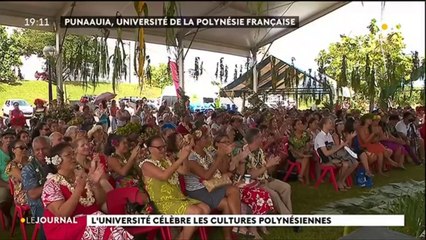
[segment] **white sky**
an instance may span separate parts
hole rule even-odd
[[[417,50],[420,56],[425,57],[425,2],[418,2],[386,2],[383,15],[381,9],[381,2],[364,2],[364,6],[359,2],[352,2],[325,16],[275,41],[270,49],[271,54],[285,61],[290,62],[292,57],[295,57],[295,65],[303,70],[307,71],[310,67],[315,71],[317,67],[315,60],[320,50],[328,48],[329,44],[340,40],[340,34],[352,36],[368,33],[367,27],[372,18],[376,18],[378,25],[380,26],[385,23],[389,26],[389,30],[399,24],[401,25],[401,30],[403,34],[407,53]],[[226,62],[224,63],[229,65],[229,71],[228,80],[233,79],[234,67],[235,63],[239,64],[243,64],[243,73],[246,59],[234,56],[191,49],[186,58],[185,65],[185,69],[193,68],[194,58],[198,56],[204,63],[204,67],[207,71],[206,79],[198,80],[209,82],[215,78],[214,74],[216,69],[216,64],[222,56]],[[157,64],[163,62],[167,62],[167,54],[165,46],[148,44],[147,49],[148,54],[151,58],[153,64]],[[189,77],[185,77],[185,82],[193,82]]]
[[[317,67],[314,60],[321,49],[327,49],[330,43],[339,41],[341,33],[350,36],[364,34],[368,32],[367,26],[372,18],[376,18],[379,26],[383,23],[387,23],[390,29],[397,24],[401,24],[401,30],[405,39],[407,54],[411,51],[417,50],[420,56],[425,56],[425,2],[386,2],[385,8],[382,15],[381,8],[381,2],[364,2],[364,6],[359,2],[351,2],[345,6],[309,24],[274,42],[270,50],[271,54],[285,61],[290,62],[292,57],[295,57],[295,65],[303,70],[307,71],[310,67],[315,71]],[[228,64],[228,82],[233,81],[234,69],[234,64],[243,64],[243,73],[246,59],[234,56],[191,49],[186,56],[185,67],[185,77],[186,87],[192,86],[196,90],[211,88],[210,82],[215,79],[216,64],[222,56],[226,64]],[[151,59],[151,65],[156,65],[160,63],[167,63],[168,57],[165,45],[147,44],[147,54]],[[188,75],[188,69],[194,68],[194,58],[198,56],[204,63],[205,73],[196,84]],[[29,65],[33,68],[27,72],[23,70],[24,76],[33,76],[35,71],[33,67],[40,64],[35,64],[30,61],[24,61],[24,69],[26,69],[25,65]],[[137,82],[136,77],[131,82]]]

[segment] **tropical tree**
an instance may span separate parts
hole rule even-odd
[[[401,31],[401,26],[397,25],[387,33],[380,30],[375,19],[372,19],[370,25],[368,26],[369,32],[368,34],[351,37],[342,34],[340,41],[335,43],[330,44],[328,49],[320,51],[316,60],[321,75],[326,74],[336,80],[337,84],[337,94],[340,95],[342,87],[351,87],[356,93],[355,97],[361,100],[369,100],[371,109],[377,103],[381,108],[386,108],[391,104],[397,104],[399,100],[395,97],[402,91],[404,85],[408,85],[415,80],[413,72],[419,72],[420,66],[416,66],[412,56],[404,53],[405,47]]]
[[[15,34],[12,34],[10,37],[8,34],[5,27],[0,26],[0,82],[5,82],[10,83],[16,81],[17,77],[13,70],[15,67],[19,67],[22,63],[20,57],[22,53],[22,49],[17,38]]]
[[[88,36],[66,35],[62,50],[63,61],[62,64],[62,76],[64,81],[80,81],[84,87],[90,84],[95,86],[99,80],[99,76],[103,78],[109,76],[110,68],[107,41],[110,32],[104,29],[103,36],[96,36],[90,37]],[[55,45],[55,37],[54,33],[28,29],[23,29],[16,32],[16,36],[22,48],[22,55],[29,56],[34,54],[40,57],[44,58],[43,49],[46,46],[50,46]],[[52,71],[53,79],[56,79],[56,72]],[[56,65],[55,57],[52,66]]]
[[[162,89],[166,86],[172,85],[172,80],[171,76],[168,72],[168,68],[167,64],[162,63],[157,66],[152,66],[151,69],[151,82],[152,86],[157,87]]]

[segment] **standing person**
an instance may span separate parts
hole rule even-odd
[[[124,126],[130,121],[131,115],[126,109],[126,106],[124,102],[122,100],[119,104],[120,108],[117,110],[116,115],[117,123],[117,127],[122,127]]]
[[[95,121],[93,113],[90,108],[90,107],[86,105],[86,106],[83,107],[83,111],[82,115],[81,115],[83,119],[83,123],[82,124],[81,129],[86,131],[86,132],[90,130],[95,123]]]
[[[26,120],[24,114],[19,108],[19,104],[18,102],[14,102],[13,105],[14,109],[9,112],[10,120],[10,125],[15,129],[17,129],[22,130],[22,129],[26,124]]]
[[[35,105],[34,110],[34,116],[39,119],[43,119],[44,115],[45,117],[47,113],[47,108],[44,106],[45,102],[41,99],[36,99],[34,102]]]
[[[118,108],[116,104],[116,100],[112,100],[110,108],[110,120],[111,128],[111,132],[114,133],[117,127],[117,121],[116,116]]]
[[[98,108],[95,113],[99,120],[98,119],[99,124],[103,127],[104,131],[107,132],[109,127],[108,124],[109,114],[106,101],[104,100],[99,104]]]
[[[12,197],[9,190],[9,178],[5,171],[8,164],[10,160],[9,152],[9,148],[11,144],[15,138],[15,131],[11,129],[7,129],[1,136],[0,155],[0,208],[5,216],[7,221],[7,225],[12,222],[12,218],[10,212],[12,205]]]
[[[23,189],[27,194],[27,201],[29,206],[31,210],[32,216],[38,218],[43,217],[44,213],[44,208],[41,200],[41,196],[44,184],[47,176],[51,171],[47,164],[45,159],[48,155],[50,151],[50,143],[48,137],[38,137],[33,140],[32,146],[34,155],[31,159],[29,163],[22,169],[22,185]],[[41,240],[46,240],[43,229],[43,224],[40,224],[40,229],[39,236]]]

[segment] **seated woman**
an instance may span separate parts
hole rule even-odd
[[[202,127],[202,130],[197,130],[194,135],[195,141],[195,146],[188,158],[188,165],[190,174],[185,175],[186,191],[188,196],[203,202],[207,204],[210,208],[219,210],[225,214],[241,214],[241,206],[240,193],[238,188],[231,185],[221,186],[210,192],[206,188],[201,181],[206,180],[226,178],[230,180],[231,173],[227,172],[221,172],[218,168],[222,162],[216,159],[216,155],[212,152],[205,149],[211,145],[211,135],[205,127]],[[231,239],[231,229],[227,228],[224,228],[224,235],[225,239]]]
[[[338,141],[338,144],[340,144],[347,139],[348,139],[348,146],[353,152],[357,154],[359,162],[361,162],[362,166],[364,167],[366,176],[370,177],[374,176],[371,171],[369,166],[375,162],[376,160],[377,162],[377,156],[361,148],[358,137],[356,136],[351,140],[347,137],[355,133],[355,129],[357,129],[357,126],[355,126],[356,122],[356,120],[352,118],[348,118],[345,123],[343,133],[342,133],[341,129],[342,127],[340,125],[336,126],[336,133],[338,134],[342,134],[344,138],[334,138],[333,136],[334,141]]]
[[[272,200],[270,194],[265,190],[257,186],[256,182],[249,184],[245,184],[243,177],[245,173],[245,163],[244,159],[251,153],[248,150],[244,151],[232,158],[231,155],[234,145],[225,134],[220,134],[214,138],[214,146],[217,150],[215,154],[216,160],[221,163],[217,168],[223,173],[231,172],[234,185],[239,187],[242,205],[242,209],[246,209],[247,205],[249,209],[244,214],[264,215],[274,210]],[[248,232],[247,236],[253,234],[257,240],[262,239],[257,231],[256,227],[251,227],[249,233],[246,228],[240,227],[240,233]],[[261,227],[264,234],[268,234],[266,227]]]
[[[379,133],[376,131],[373,132],[369,130],[372,123],[373,115],[371,114],[366,114],[361,117],[361,125],[358,130],[359,138],[361,146],[365,148],[369,152],[374,153],[378,158],[378,173],[383,176],[388,176],[383,173],[383,164],[386,159],[391,165],[395,166],[399,165],[391,159],[392,150],[385,148],[379,141]]]
[[[319,125],[322,130],[315,138],[314,147],[318,154],[323,165],[324,164],[328,164],[333,165],[339,168],[339,172],[336,177],[339,192],[340,191],[346,191],[351,188],[346,185],[346,181],[347,177],[351,175],[353,171],[357,168],[358,164],[357,160],[348,153],[344,148],[348,146],[348,141],[351,141],[355,136],[355,134],[351,134],[346,137],[347,139],[346,141],[342,142],[338,146],[334,141],[332,136],[330,133],[334,127],[331,119],[327,117],[323,117],[320,122]]]
[[[103,169],[105,174],[101,177],[100,183],[106,192],[108,192],[114,188],[114,179],[107,174],[108,171],[107,158],[103,153],[91,153],[90,148],[90,144],[87,138],[78,138],[74,143],[75,152],[75,156],[77,163],[77,170],[83,170],[87,173],[89,172],[91,163],[92,161],[96,161],[100,163]]]
[[[117,135],[111,135],[109,141],[112,154],[108,157],[107,164],[109,168],[111,175],[115,181],[115,188],[126,187],[139,187],[143,190],[143,184],[135,167],[141,150],[140,146],[137,146],[134,148],[129,157],[129,150],[128,141],[126,137]]]
[[[394,159],[397,161],[398,165],[401,169],[405,169],[404,164],[405,160],[409,155],[409,154],[405,149],[403,145],[405,143],[400,139],[398,138],[393,136],[388,129],[383,121],[381,121],[381,116],[377,115],[373,117],[372,127],[371,125],[372,131],[377,132],[380,143],[384,145],[388,149],[392,150]]]
[[[44,217],[75,217],[77,224],[52,223],[43,225],[44,231],[47,239],[114,239],[121,240],[134,238],[121,227],[107,227],[103,226],[99,227],[89,226],[86,225],[86,215],[90,214],[101,215],[100,207],[105,203],[106,195],[103,189],[100,185],[100,180],[104,174],[103,169],[100,163],[93,161],[88,174],[83,171],[78,171],[75,173],[76,166],[76,161],[73,148],[68,143],[61,143],[52,148],[51,155],[46,161],[56,173],[54,174],[49,174],[43,188],[41,199],[45,208]]]
[[[11,180],[13,184],[14,188],[14,194],[13,192],[14,202],[18,205],[23,205],[27,204],[26,195],[22,188],[22,182],[21,171],[23,167],[27,164],[28,160],[28,156],[27,145],[23,141],[17,140],[10,145],[11,150],[9,155],[12,159],[6,167],[5,171]]]
[[[178,174],[188,174],[187,163],[187,159],[192,148],[192,145],[185,146],[181,151],[177,160],[173,162],[166,157],[166,146],[164,141],[161,136],[153,136],[146,141],[146,145],[152,157],[143,161],[138,165],[142,169],[142,173],[147,192],[158,210],[162,214],[179,214],[177,215],[189,214],[193,215],[200,214],[206,214],[210,213],[210,208],[205,204],[193,199],[188,198],[182,194],[179,184]],[[186,240],[190,239],[197,228],[193,226],[185,226],[177,239]]]
[[[310,135],[305,131],[305,125],[302,120],[298,119],[292,123],[294,130],[292,134],[289,139],[289,148],[290,152],[289,156],[289,160],[293,162],[297,161],[301,163],[301,170],[298,176],[298,180],[304,183],[309,184],[309,163],[312,156],[312,148]]]

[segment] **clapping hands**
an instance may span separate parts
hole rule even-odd
[[[83,171],[85,170],[77,170],[75,174],[75,190],[76,192],[81,194],[83,191],[86,185],[87,181],[87,174]]]
[[[102,166],[100,163],[100,159],[98,154],[97,153],[92,161],[91,160],[91,165],[89,171],[89,181],[93,184],[98,184],[104,173],[104,171]]]
[[[275,166],[279,164],[281,159],[280,158],[279,156],[271,155],[267,160],[266,166],[267,168]]]

